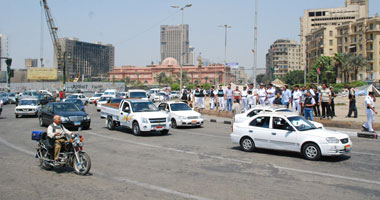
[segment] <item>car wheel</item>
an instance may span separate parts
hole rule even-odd
[[[169,132],[169,130],[162,130],[161,133],[161,135],[167,135]]]
[[[39,118],[39,125],[42,127],[46,126],[45,125],[41,116]]]
[[[304,145],[303,148],[302,153],[303,151],[303,157],[304,155],[305,159],[314,161],[319,160],[321,156],[321,152],[319,146],[313,143],[308,143]]]
[[[98,110],[97,108],[97,112],[100,112],[99,108]]]
[[[115,125],[114,121],[110,118],[108,118],[107,122],[107,126],[109,130],[114,130],[115,129]]]
[[[134,122],[132,127],[133,131],[133,133],[135,136],[139,136],[141,134],[138,122]]]
[[[241,138],[240,145],[243,151],[250,152],[254,151],[255,149],[255,145],[252,139],[248,137],[244,137],[242,140]]]
[[[16,113],[15,116],[15,118],[18,118],[19,117]]]
[[[175,119],[173,118],[171,121],[171,128],[177,128],[177,124]]]

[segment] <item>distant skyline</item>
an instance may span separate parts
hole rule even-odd
[[[190,1],[178,0],[114,0],[110,1],[102,0],[47,0],[56,24],[59,28],[59,37],[75,37],[86,42],[94,42],[98,41],[115,45],[115,66],[129,65],[144,66],[153,62],[160,62],[160,25],[177,25],[181,23],[181,13],[176,9],[169,7],[174,4],[182,6],[191,2],[193,6],[185,10],[185,23],[190,25],[190,45],[195,47],[197,57],[201,51],[203,58],[207,58],[210,62],[223,63],[224,51],[224,29],[217,26],[225,24],[232,26],[228,31],[228,62],[239,62],[241,66],[251,69],[253,65],[253,55],[251,51],[253,47],[254,0],[229,1],[225,0],[194,0]],[[306,9],[344,7],[344,0],[259,0],[258,57],[258,67],[265,68],[265,54],[272,43],[278,39],[289,39],[299,41],[299,19]],[[41,16],[41,10],[39,0],[0,0],[1,9],[0,16],[0,33],[9,35],[9,54],[13,59],[13,67],[18,68],[24,68],[24,58],[40,58]],[[43,55],[46,67],[53,67],[53,47],[44,16],[43,17]],[[369,12],[371,16],[380,11],[380,0],[370,0],[370,7]]]

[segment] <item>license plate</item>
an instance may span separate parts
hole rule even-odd
[[[77,126],[81,125],[81,122],[74,122],[74,125]]]
[[[197,121],[196,120],[192,120],[192,123],[197,123]]]

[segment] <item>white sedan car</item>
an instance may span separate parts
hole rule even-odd
[[[240,144],[242,150],[249,152],[255,150],[255,148],[260,148],[280,150],[299,152],[308,160],[318,160],[322,156],[338,156],[351,152],[352,142],[347,134],[317,128],[303,117],[290,113],[287,115],[275,113],[264,113],[255,116],[250,120],[233,124],[233,131],[230,136],[233,143]]]
[[[39,110],[40,112],[41,106],[40,102],[36,99],[28,98],[26,98],[21,100],[20,101],[19,103],[15,109],[15,118],[17,118],[23,116],[33,116],[37,117]]]
[[[87,105],[89,99],[85,95],[78,93],[74,94],[76,93],[70,95],[66,98],[69,99],[80,99],[84,105]]]
[[[100,97],[104,94],[102,93],[98,93],[94,94],[94,96],[90,97],[88,101],[90,104],[94,103],[95,101],[100,99]]]
[[[100,112],[101,110],[102,104],[104,104],[109,103],[112,98],[113,97],[101,97],[97,102],[97,112]]]
[[[201,114],[197,112],[192,110],[186,103],[180,102],[167,102],[163,103],[160,103],[158,107],[159,109],[160,110],[168,113],[171,121],[171,127],[174,128],[181,126],[193,126],[200,127],[202,126],[204,122],[204,118]]]
[[[239,114],[235,115],[234,120],[235,123],[239,123],[247,120],[252,118],[260,113],[265,112],[270,112],[268,113],[274,112],[289,113],[293,112],[292,111],[286,108],[282,107],[263,106],[254,106],[256,107],[252,108],[244,113]],[[323,128],[323,124],[313,121],[309,121],[315,126],[318,128]],[[297,113],[292,113],[295,114]]]

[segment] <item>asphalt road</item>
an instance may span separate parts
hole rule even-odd
[[[231,126],[222,124],[206,123],[203,128],[188,128],[171,130],[169,135],[148,134],[136,138],[128,130],[120,129],[111,132],[105,128],[105,122],[92,104],[85,108],[92,117],[91,130],[81,132],[85,140],[85,148],[92,160],[91,174],[87,176],[78,176],[69,168],[46,171],[41,169],[34,155],[37,143],[31,140],[31,130],[46,130],[40,127],[36,118],[29,118],[14,119],[14,105],[6,105],[0,118],[0,199],[319,199],[380,199],[380,143],[376,140],[353,138],[353,152],[349,156],[324,158],[316,162],[304,160],[301,156],[295,153],[261,150],[251,153],[242,152],[238,146],[231,143],[229,137]]]

